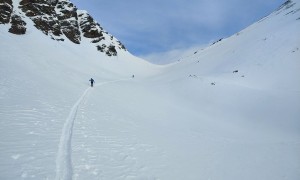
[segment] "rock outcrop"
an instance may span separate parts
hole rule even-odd
[[[83,38],[87,39],[94,45],[97,50],[104,53],[109,56],[117,56],[119,50],[126,51],[125,46],[111,35],[104,31],[100,24],[95,21],[86,11],[78,10],[75,5],[68,0],[20,0],[18,6],[14,8],[12,0],[2,0],[0,3],[0,24],[6,24],[10,23],[11,25],[9,32],[16,34],[26,34],[26,23],[23,18],[32,20],[36,28],[52,39],[60,41],[67,39],[76,44],[80,44]],[[17,15],[14,13],[16,8],[19,10]]]
[[[2,2],[0,2],[0,24],[6,24],[10,22],[11,15],[13,10],[12,0],[2,0]]]
[[[10,27],[9,32],[13,33],[14,34],[21,35],[26,33],[26,24],[22,19],[21,17],[15,14],[13,14],[11,18],[11,29]]]

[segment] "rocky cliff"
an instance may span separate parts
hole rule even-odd
[[[104,30],[86,11],[78,10],[75,5],[68,0],[0,0],[0,24],[10,24],[9,32],[18,35],[26,34],[27,26],[26,20],[30,19],[36,28],[54,40],[61,41],[69,40],[79,45],[84,38],[88,39],[90,43],[94,44],[96,50],[109,56],[117,56],[118,51],[127,51],[124,45],[114,37],[106,32]]]

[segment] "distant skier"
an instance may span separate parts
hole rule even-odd
[[[89,81],[91,82],[91,86],[92,88],[95,81],[91,78]]]
[[[133,78],[136,76],[132,75],[132,79]]]

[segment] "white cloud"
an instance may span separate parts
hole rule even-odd
[[[266,15],[270,13],[286,0],[254,0],[250,1],[242,0],[173,0],[116,0],[112,1],[104,0],[71,0],[80,7],[86,10],[111,34],[120,40],[127,48],[130,52],[136,55],[152,57],[153,54],[160,54],[157,52],[171,52],[175,49],[181,49],[185,47],[195,46],[207,43],[213,39],[217,39],[229,36],[241,30]]]

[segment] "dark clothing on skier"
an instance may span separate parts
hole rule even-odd
[[[95,81],[91,78],[89,81],[91,82],[91,86],[92,88]]]

